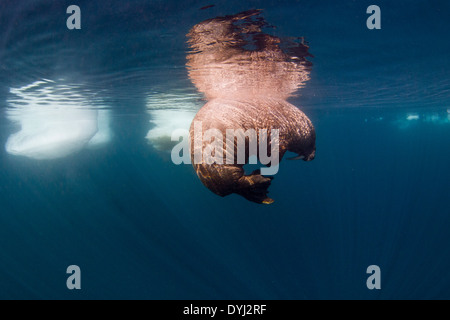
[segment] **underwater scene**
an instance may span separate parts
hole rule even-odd
[[[347,299],[450,299],[450,2],[445,0],[377,1],[251,0],[205,1],[145,0],[0,0],[0,299],[276,300]]]

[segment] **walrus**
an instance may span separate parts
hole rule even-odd
[[[195,170],[202,183],[213,192],[222,197],[235,193],[255,203],[270,204],[275,201],[266,195],[273,177],[262,174],[262,170],[256,170],[250,174],[245,174],[244,165],[249,163],[250,156],[256,156],[260,160],[263,140],[263,132],[276,132],[277,136],[272,133],[267,133],[267,154],[272,156],[276,152],[278,156],[276,166],[288,150],[298,155],[294,158],[309,161],[314,159],[316,148],[315,144],[316,134],[312,122],[302,111],[286,100],[309,79],[311,63],[307,59],[309,47],[302,41],[289,49],[282,48],[280,38],[261,32],[266,23],[259,15],[261,10],[251,10],[231,16],[221,17],[207,20],[194,26],[188,34],[191,51],[187,58],[187,63],[190,79],[208,101],[196,114],[190,128],[191,160]],[[245,156],[242,162],[238,162],[238,138],[224,139],[217,144],[216,139],[205,139],[197,133],[199,129],[203,132],[214,129],[222,137],[227,136],[227,130],[256,133],[257,150],[250,150],[250,136],[245,136]],[[212,162],[196,156],[212,149],[214,156],[220,155],[222,159],[233,159],[232,163]],[[221,147],[213,150],[212,145]],[[230,142],[232,147],[227,147]]]
[[[225,137],[227,129],[241,129],[245,130],[249,128],[256,129],[276,128],[280,130],[279,139],[279,161],[283,158],[284,154],[288,151],[298,154],[298,158],[309,162],[315,158],[315,129],[309,118],[301,111],[293,105],[283,100],[250,100],[242,101],[219,99],[215,99],[208,102],[196,115],[190,128],[191,150],[193,149],[195,135],[193,123],[201,121],[203,133],[209,129],[219,129]],[[266,196],[273,177],[262,176],[258,170],[249,175],[244,175],[244,164],[238,164],[237,157],[237,152],[234,152],[234,164],[207,164],[203,161],[200,165],[194,162],[194,152],[191,152],[191,160],[198,176],[204,185],[219,196],[226,196],[233,193],[239,194],[252,202],[270,204],[274,200]],[[249,144],[245,143],[245,164],[249,163]],[[202,141],[202,150],[209,146],[210,141]],[[224,153],[230,152],[226,148],[224,140]],[[258,137],[258,147],[261,139]],[[222,157],[226,159],[226,154]]]

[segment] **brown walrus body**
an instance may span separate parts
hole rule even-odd
[[[243,162],[236,161],[236,143],[234,147],[234,160],[231,164],[206,161],[196,161],[197,151],[212,150],[213,140],[205,139],[194,130],[199,123],[202,132],[212,129],[226,137],[226,130],[247,130],[252,129],[257,132],[258,148],[261,148],[260,129],[269,131],[275,129],[280,130],[276,143],[278,154],[278,164],[286,151],[292,151],[305,160],[313,160],[315,153],[315,133],[313,125],[306,115],[286,100],[309,79],[311,64],[305,57],[311,56],[308,52],[309,47],[299,38],[286,44],[279,38],[261,31],[267,24],[260,14],[261,10],[251,10],[230,16],[220,17],[204,21],[194,26],[188,34],[191,51],[186,58],[190,79],[208,101],[198,112],[193,121],[190,130],[192,163],[202,183],[212,191],[222,197],[235,192],[253,202],[270,204],[274,201],[266,196],[272,177],[261,175],[258,170],[249,175],[245,175],[243,165],[249,162],[249,147],[245,145],[245,158]],[[225,156],[230,152],[223,141],[222,149],[213,151]],[[267,150],[273,151],[270,146]]]
[[[265,99],[261,100],[253,99],[242,101],[215,99],[210,101],[197,113],[190,128],[191,150],[194,150],[194,122],[201,123],[202,132],[212,129],[218,129],[225,138],[227,129],[241,129],[245,131],[249,129],[279,129],[279,160],[281,161],[286,151],[293,152],[306,161],[312,160],[315,155],[315,131],[313,125],[306,115],[293,105],[283,100]],[[259,172],[255,172],[250,175],[245,175],[243,165],[237,163],[237,152],[234,152],[234,164],[207,164],[204,160],[197,165],[194,161],[194,155],[192,151],[191,159],[198,176],[204,185],[216,194],[223,196],[236,193],[253,202],[268,204],[274,202],[267,195],[272,178],[262,176]],[[246,143],[245,155],[245,163],[248,163],[249,155],[248,143]],[[211,141],[202,141],[202,151],[207,148]],[[222,159],[226,159],[227,150],[224,142],[224,155]],[[258,146],[261,144],[258,139]]]

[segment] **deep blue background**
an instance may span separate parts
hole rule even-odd
[[[450,298],[450,184],[450,123],[446,109],[450,108],[449,2],[441,1],[376,1],[382,10],[382,30],[370,31],[365,27],[366,9],[373,1],[252,1],[225,1],[208,10],[197,10],[210,2],[170,1],[2,1],[0,7],[0,144],[15,130],[3,116],[10,87],[16,87],[44,78],[63,76],[85,81],[108,102],[113,113],[114,140],[107,148],[81,153],[56,161],[38,161],[10,156],[1,148],[0,155],[0,298],[112,299],[125,298],[152,299],[294,299],[315,298],[409,299]],[[166,155],[156,152],[143,138],[149,129],[144,97],[154,91],[184,87],[192,89],[184,68],[186,34],[190,27],[207,18],[262,7],[267,20],[278,27],[275,32],[288,36],[305,36],[314,55],[312,78],[293,103],[304,108],[317,130],[317,157],[313,162],[283,161],[270,189],[276,202],[269,206],[255,205],[235,195],[220,199],[201,184],[190,166],[175,166]],[[76,3],[82,8],[82,31],[68,31],[65,26],[66,7]],[[73,263],[82,269],[82,291],[66,290],[66,268]],[[382,271],[382,291],[369,291],[366,286],[366,268],[375,263]],[[407,114],[415,112],[421,115],[420,121],[406,121]],[[436,113],[440,121],[425,120]]]

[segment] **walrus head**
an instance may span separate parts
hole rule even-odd
[[[315,130],[312,123],[309,119],[306,125],[296,127],[296,131],[293,136],[290,137],[288,150],[298,155],[287,159],[289,160],[298,160],[311,161],[315,158],[316,148],[316,143],[315,145],[316,137]]]
[[[188,56],[187,64],[190,78],[199,91],[203,93],[208,101],[197,113],[191,125],[190,133],[191,143],[191,160],[198,176],[204,185],[220,196],[236,193],[253,202],[269,204],[274,201],[266,195],[274,175],[278,170],[279,163],[288,150],[298,155],[293,159],[313,160],[315,156],[315,132],[313,124],[305,114],[286,100],[309,79],[311,64],[307,59],[309,47],[301,40],[282,44],[281,38],[262,32],[262,28],[267,25],[264,19],[259,16],[260,10],[251,10],[231,16],[221,17],[204,21],[193,27],[188,35],[192,51]],[[245,174],[244,165],[250,162],[250,156],[255,156],[266,166],[249,174]],[[239,142],[245,140],[245,156],[239,158]],[[241,132],[230,139],[227,134],[230,130],[235,133]],[[232,162],[221,162],[217,159],[232,159]],[[204,137],[202,133],[210,131],[214,133]],[[251,148],[251,141],[256,143],[258,147]],[[210,155],[209,159],[202,158],[205,153]],[[269,157],[271,162],[263,162]],[[239,134],[244,136],[240,141]]]

